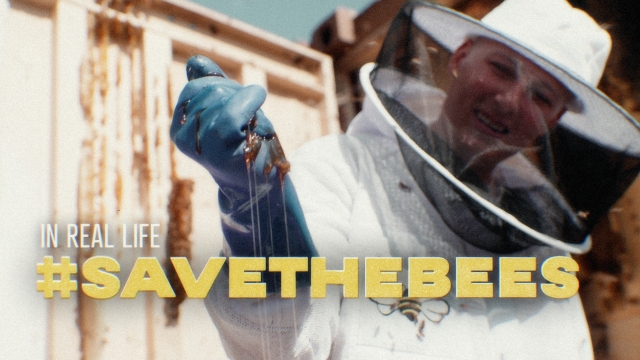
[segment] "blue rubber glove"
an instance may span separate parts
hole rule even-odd
[[[265,89],[254,85],[244,87],[228,79],[219,67],[209,59],[201,56],[195,56],[187,61],[187,75],[189,82],[182,91],[175,109],[170,132],[172,139],[181,151],[205,167],[219,186],[219,204],[221,212],[223,234],[233,256],[277,256],[308,257],[317,256],[294,187],[286,173],[288,165],[280,147],[272,125],[260,109],[266,97]],[[275,291],[276,282],[265,279],[269,290]],[[302,273],[298,281],[308,282],[308,277]]]

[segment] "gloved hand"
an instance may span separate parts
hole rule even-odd
[[[316,255],[294,187],[286,173],[288,165],[280,147],[272,125],[260,109],[266,97],[266,91],[258,86],[252,85],[245,87],[228,79],[216,64],[203,56],[195,56],[187,61],[187,75],[189,82],[182,91],[175,109],[170,132],[172,139],[181,151],[205,167],[219,186],[219,204],[221,212],[223,233],[232,256],[297,256],[308,257]],[[269,287],[275,286],[267,281]]]

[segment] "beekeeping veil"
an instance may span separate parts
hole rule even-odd
[[[634,180],[640,168],[640,124],[596,88],[610,50],[610,37],[589,16],[562,0],[506,0],[479,22],[462,14],[434,4],[415,1],[409,2],[393,21],[376,64],[367,64],[361,71],[361,81],[366,93],[396,132],[402,153],[414,178],[450,228],[466,241],[481,248],[500,253],[514,252],[534,244],[546,244],[579,254],[590,249],[589,234],[595,225]],[[489,55],[482,65],[457,73],[449,64],[450,56],[469,39],[501,43],[518,56]],[[485,98],[482,94],[455,98],[452,89],[466,81],[481,89],[491,84],[520,89],[527,98],[517,110],[501,109],[499,94]],[[549,121],[545,107],[556,102],[560,96],[523,63],[529,63],[558,81],[567,97],[562,106],[566,111],[558,121]],[[487,76],[496,78],[487,83]]]

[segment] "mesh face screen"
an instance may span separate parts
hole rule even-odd
[[[633,123],[624,125],[636,130],[615,144],[610,140],[619,130],[607,123],[607,119],[591,119],[600,127],[595,132],[591,125],[585,132],[574,122],[566,121],[569,105],[577,96],[552,75],[518,52],[494,39],[471,37],[452,53],[424,30],[430,27],[423,23],[428,17],[416,16],[416,10],[429,5],[410,2],[393,22],[370,79],[379,101],[411,140],[460,182],[449,181],[399,137],[400,148],[413,176],[452,230],[472,244],[499,253],[514,252],[548,237],[570,244],[582,244],[596,223],[634,180],[640,169],[640,157],[635,149],[640,147],[640,137]],[[542,236],[525,234],[509,220],[510,216]],[[487,201],[477,201],[460,188],[459,183]]]

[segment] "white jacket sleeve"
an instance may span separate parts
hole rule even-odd
[[[208,311],[218,331],[228,357],[232,359],[325,359],[329,356],[332,339],[337,329],[337,321],[339,309],[339,300],[335,293],[328,293],[327,299],[315,300],[310,298],[308,287],[298,289],[296,299],[282,299],[278,293],[271,294],[265,299],[230,299],[228,295],[228,275],[222,271],[205,301]]]

